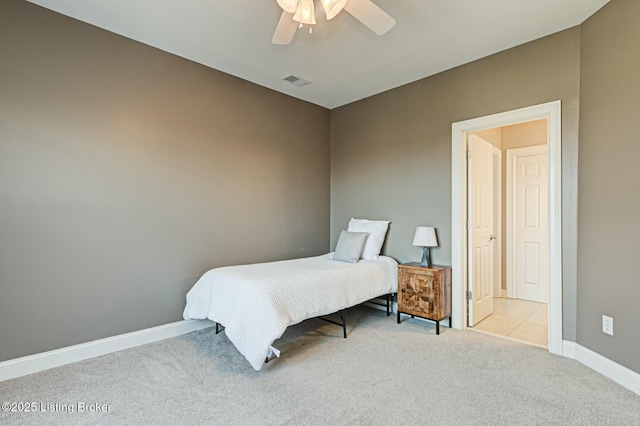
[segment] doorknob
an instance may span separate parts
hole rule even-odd
[[[490,240],[498,239],[497,238],[497,236],[492,234],[490,236]]]

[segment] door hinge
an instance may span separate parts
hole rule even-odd
[[[470,230],[471,228],[471,221],[467,221],[467,230]]]
[[[467,300],[472,300],[472,291],[467,291]]]
[[[469,159],[471,159],[472,158],[472,154],[471,150],[467,150],[466,154],[466,158]]]

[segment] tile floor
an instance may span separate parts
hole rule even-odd
[[[533,302],[525,300],[502,298],[494,298],[494,313],[486,318],[471,329],[491,334],[501,336],[546,348],[548,347],[548,331],[547,327],[548,315],[548,305],[544,303]]]

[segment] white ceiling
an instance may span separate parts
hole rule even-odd
[[[282,46],[270,44],[281,12],[275,0],[28,0],[36,4],[277,91],[329,108],[334,108],[393,88],[579,24],[610,0],[372,0],[397,20],[396,26],[383,36],[377,36],[345,11],[330,21],[326,21],[320,2],[316,1],[317,24],[310,36],[307,30],[298,31],[291,45]],[[313,82],[306,87],[297,87],[280,79],[291,72]]]

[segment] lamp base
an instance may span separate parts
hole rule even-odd
[[[423,255],[420,264],[420,266],[426,267],[431,265],[430,256],[430,247],[423,247]]]

